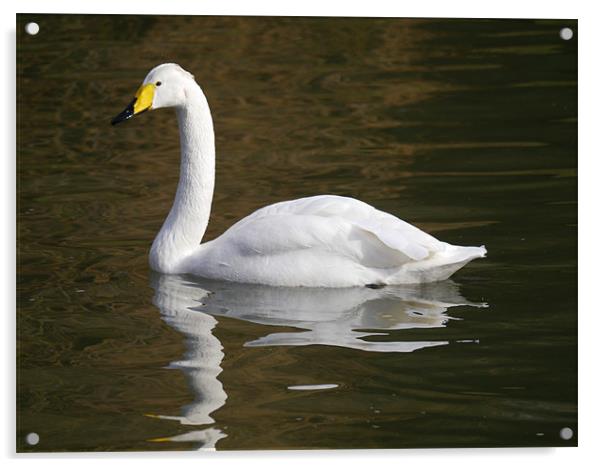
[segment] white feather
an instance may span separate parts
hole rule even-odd
[[[150,264],[153,269],[165,273],[189,273],[209,278],[251,283],[287,286],[341,287],[373,284],[395,284],[428,282],[444,280],[472,259],[485,256],[485,247],[459,247],[442,242],[406,222],[355,199],[329,195],[318,196],[278,203],[262,208],[236,223],[219,238],[199,245],[208,223],[214,186],[215,147],[211,114],[205,96],[190,74],[174,64],[164,64],[151,70],[144,83],[162,82],[161,87],[156,87],[153,107],[175,107],[177,111],[182,151],[179,183],[174,204],[151,249]]]

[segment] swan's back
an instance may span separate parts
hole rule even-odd
[[[453,272],[475,257],[484,256],[485,250],[481,247],[456,247],[440,241],[408,223],[355,199],[330,195],[322,195],[273,204],[260,209],[236,223],[219,238],[201,246],[200,252],[188,262],[186,269],[197,266],[203,270],[187,271],[213,278],[276,285],[330,286],[334,287],[359,285],[428,282],[447,279]]]

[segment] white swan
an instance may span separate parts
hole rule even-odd
[[[485,247],[465,247],[450,245],[393,216],[352,198],[324,195],[277,203],[260,209],[233,225],[217,239],[200,244],[208,223],[214,187],[215,151],[213,124],[208,103],[194,76],[175,64],[161,64],[150,71],[129,106],[112,120],[113,125],[147,110],[169,107],[176,109],[181,141],[180,177],[174,204],[152,245],[150,253],[150,267],[157,271],[170,274],[186,273],[214,279],[281,286],[339,287],[430,282],[444,280],[473,259],[486,256]]]

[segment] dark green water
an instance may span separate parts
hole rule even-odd
[[[502,446],[575,446],[577,435],[577,39],[561,41],[558,30],[567,25],[577,32],[576,21],[312,19],[21,15],[17,20],[18,126],[18,249],[17,446],[20,451],[190,450],[214,445],[218,449],[376,448]],[[153,111],[113,129],[108,121],[127,104],[150,67],[165,61],[176,61],[196,75],[213,109],[217,142],[217,184],[208,238],[217,236],[236,220],[265,204],[325,192],[356,197],[413,223],[450,243],[488,246],[489,256],[460,270],[450,282],[422,287],[336,291],[271,289],[155,275],[147,267],[147,251],[170,206],[178,175],[179,142],[173,112]],[[22,26],[33,19],[41,25],[38,36],[26,36]],[[40,434],[40,444],[31,448],[23,439],[30,431]],[[564,426],[575,432],[569,441],[558,436]]]

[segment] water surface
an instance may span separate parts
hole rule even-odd
[[[18,123],[17,444],[20,451],[366,448],[575,445],[577,441],[577,41],[561,41],[558,30],[576,21],[450,20],[20,15],[17,22]],[[489,258],[469,264],[449,281],[425,286],[342,290],[278,289],[153,274],[147,267],[147,251],[170,206],[177,182],[179,149],[175,118],[171,111],[150,112],[114,129],[108,121],[127,104],[150,67],[171,60],[192,71],[205,90],[215,119],[217,150],[217,184],[207,239],[216,237],[236,220],[269,203],[321,193],[353,196],[407,220],[450,243],[488,246]],[[33,19],[41,25],[38,36],[26,36],[22,26]],[[28,447],[23,440],[30,431],[41,435],[38,446]],[[576,433],[570,441],[558,436],[564,426]]]

